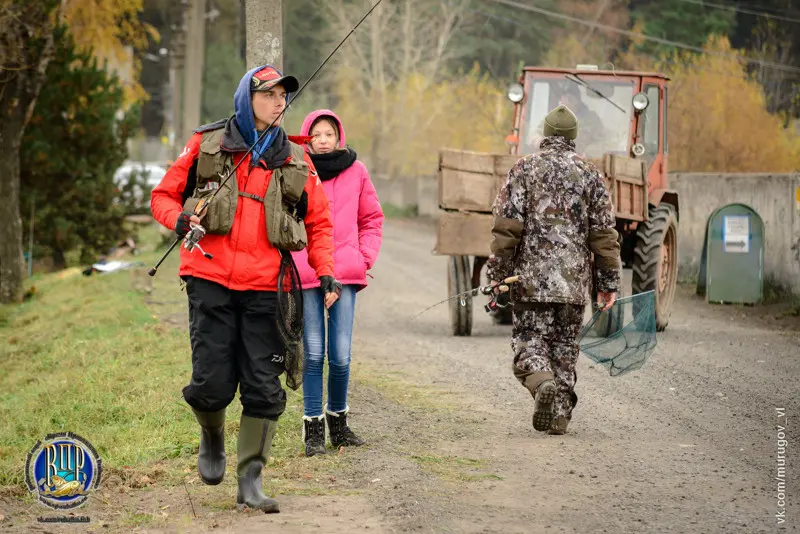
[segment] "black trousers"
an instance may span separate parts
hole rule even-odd
[[[185,277],[189,306],[190,335],[192,351],[192,375],[190,384],[182,390],[186,402],[198,411],[211,412],[223,409],[233,401],[238,386],[244,416],[277,420],[286,408],[286,394],[278,378],[284,371],[284,344],[277,327],[277,296],[275,292],[259,291],[234,291],[214,282],[194,277]]]

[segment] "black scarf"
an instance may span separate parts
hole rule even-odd
[[[347,147],[343,150],[334,150],[333,152],[325,154],[309,154],[319,176],[322,181],[326,181],[335,178],[343,171],[351,166],[357,159],[357,154],[352,148]]]

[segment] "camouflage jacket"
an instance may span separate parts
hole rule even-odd
[[[540,152],[521,158],[511,169],[494,202],[491,253],[488,263],[488,279],[496,281],[515,274],[520,276],[520,283],[512,286],[512,298],[515,303],[534,302],[572,303],[582,305],[586,304],[592,278],[590,254],[594,254],[597,289],[604,292],[618,291],[621,262],[618,234],[615,228],[615,215],[604,179],[596,167],[576,155],[574,142],[564,137],[554,136],[542,140]]]

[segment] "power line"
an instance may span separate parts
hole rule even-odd
[[[649,57],[653,59],[655,63],[664,63],[672,65],[677,65],[686,68],[728,78],[738,79],[742,79],[742,75],[735,75],[728,72],[722,72],[705,68],[695,65],[691,65],[669,58],[664,58],[643,51],[640,55]],[[486,16],[490,18],[523,28],[530,28],[530,26],[517,20],[511,19],[489,12],[477,9],[467,9],[467,11]]]
[[[519,9],[538,13],[550,17],[585,25],[635,38],[640,38],[666,45],[689,50],[704,54],[715,55],[723,58],[740,60],[766,67],[770,67],[775,69],[795,73],[800,73],[800,68],[789,66],[767,61],[739,57],[712,51],[684,43],[652,36],[641,33],[591,21],[568,15],[554,12],[543,8],[525,4],[521,4],[512,0],[489,0],[496,3]]]
[[[776,15],[782,15],[788,13],[794,13],[798,10],[790,8],[787,10],[781,9],[777,7],[765,6],[764,7],[763,3],[756,0],[755,3],[743,2],[737,2],[737,6],[753,9],[759,8],[763,12],[767,14]]]
[[[777,20],[782,20],[796,23],[800,23],[800,19],[796,18],[773,14],[768,13],[761,11],[750,10],[745,8],[727,5],[707,2],[703,0],[680,0],[680,1],[701,6],[736,12],[769,18]]]

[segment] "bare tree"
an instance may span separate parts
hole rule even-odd
[[[797,98],[798,85],[796,77],[782,70],[761,65],[755,72],[756,78],[763,87],[766,98],[767,108],[770,113],[787,112],[789,116],[794,115]],[[773,20],[769,20],[760,24],[754,32],[752,54],[757,59],[789,66],[793,64],[792,49],[792,34],[787,30],[787,26],[780,26]]]
[[[414,100],[445,76],[444,65],[456,55],[451,45],[453,36],[460,26],[469,0],[384,0],[360,29],[340,51],[337,68],[346,70],[351,88],[363,104],[364,112],[371,118],[372,144],[366,158],[373,172],[380,174],[392,174],[396,172],[400,161],[408,157],[409,140],[424,122],[436,120],[435,116],[420,117],[414,113]],[[332,40],[340,39],[376,0],[352,2],[341,0],[325,1],[326,16],[332,23]],[[418,81],[411,93],[410,84],[412,78]]]
[[[24,267],[22,243],[22,225],[19,208],[20,176],[20,148],[22,136],[32,114],[36,100],[45,77],[46,68],[54,52],[53,29],[62,12],[64,0],[40,0],[33,2],[22,0],[0,0],[0,111],[3,115],[0,124],[0,197],[3,201],[0,205],[0,303],[18,302],[21,298]]]

